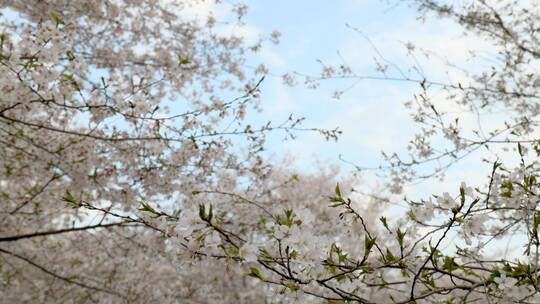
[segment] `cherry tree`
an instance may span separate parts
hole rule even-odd
[[[418,1],[408,2],[418,8],[422,18],[428,22],[432,15],[452,19],[464,27],[464,33],[489,41],[491,48],[489,65],[479,64],[472,68],[460,70],[462,78],[455,82],[443,82],[427,77],[418,66],[412,67],[413,74],[406,74],[395,64],[387,60],[380,52],[376,62],[380,75],[368,76],[357,73],[349,66],[324,64],[320,75],[305,75],[295,72],[283,75],[284,83],[295,85],[297,77],[305,77],[304,82],[310,87],[317,87],[322,81],[340,79],[364,80],[369,79],[417,83],[420,90],[407,104],[420,131],[410,142],[408,155],[386,154],[388,165],[378,168],[388,173],[388,193],[403,193],[408,182],[442,177],[445,172],[461,160],[476,153],[483,155],[483,161],[489,164],[486,181],[474,188],[462,183],[424,199],[406,200],[407,212],[383,214],[375,224],[367,222],[375,215],[360,209],[366,197],[355,198],[345,194],[339,184],[330,200],[330,206],[339,210],[339,217],[329,222],[340,230],[330,244],[318,241],[317,234],[303,228],[303,221],[281,224],[272,250],[260,249],[259,262],[264,267],[252,270],[252,275],[267,283],[286,286],[293,297],[298,294],[318,297],[328,302],[359,303],[538,303],[540,299],[538,283],[540,213],[538,207],[538,117],[538,33],[540,16],[535,1]],[[422,56],[426,52],[407,42],[405,46],[409,56]],[[502,118],[488,119],[492,112],[505,113]],[[511,254],[493,254],[506,247]],[[377,203],[382,204],[385,200],[378,196]],[[304,243],[306,238],[313,239],[309,244]],[[317,254],[309,254],[318,246]]]
[[[342,178],[336,186],[337,168],[323,166],[316,175],[293,171],[293,161],[276,165],[261,156],[267,132],[318,131],[328,139],[337,139],[338,130],[300,129],[301,119],[290,117],[281,122],[250,126],[245,120],[248,111],[257,110],[264,65],[250,75],[243,66],[247,52],[256,52],[266,40],[277,40],[276,33],[251,45],[226,29],[243,26],[246,5],[197,1],[3,1],[0,22],[0,193],[2,200],[0,224],[0,263],[2,300],[9,302],[185,303],[444,303],[537,303],[539,261],[538,158],[540,151],[536,137],[538,108],[537,49],[539,11],[528,1],[411,1],[428,21],[432,13],[455,20],[466,32],[490,40],[495,51],[494,64],[481,71],[466,71],[466,82],[444,83],[429,79],[426,75],[402,76],[399,80],[418,84],[420,90],[408,104],[421,131],[410,143],[409,155],[388,154],[389,181],[384,189],[363,194],[357,187],[362,181],[353,175]],[[406,200],[406,211],[388,212],[392,199],[412,180],[437,177],[461,159],[477,151],[484,152],[490,167],[485,184],[449,186],[448,190],[420,200]],[[503,109],[507,119],[486,126],[459,125],[464,114],[444,110],[449,103],[477,117],[496,109]],[[307,85],[339,77],[365,79],[350,67],[325,65],[320,75],[306,78]],[[493,256],[490,250],[507,243],[519,251],[515,256]],[[430,174],[418,174],[420,165],[439,163]],[[380,63],[380,78],[390,80],[384,60]],[[283,76],[285,83],[294,84],[296,75],[292,73]],[[411,56],[419,49],[407,44]],[[201,15],[200,6],[211,8]]]
[[[256,52],[266,40],[276,41],[277,33],[249,45],[231,30],[243,27],[246,5],[201,1],[1,1],[0,32],[0,133],[0,192],[2,199],[0,226],[0,261],[2,302],[117,302],[136,303],[190,301],[194,302],[247,300],[255,295],[265,294],[263,289],[245,290],[245,271],[232,263],[241,259],[239,250],[245,242],[243,235],[259,222],[256,210],[279,208],[268,203],[272,194],[292,179],[277,178],[269,163],[261,158],[266,133],[279,130],[287,135],[299,128],[300,119],[289,117],[278,123],[268,122],[255,127],[244,122],[246,112],[257,110],[263,65],[254,73],[246,73],[243,66],[247,52]],[[337,136],[337,132],[318,130],[329,138]],[[267,205],[258,205],[256,198],[263,198]],[[246,202],[252,207],[244,211]]]

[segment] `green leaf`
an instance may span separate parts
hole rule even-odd
[[[402,247],[403,249],[404,241],[405,232],[403,232],[398,228],[396,232],[397,234],[397,239],[401,249]]]
[[[209,222],[212,220],[213,216],[213,208],[211,204],[208,210],[208,214],[206,211],[206,207],[202,204],[200,204],[199,207],[199,214],[200,218],[204,221]]]
[[[300,288],[295,284],[290,282],[286,282],[288,283],[284,283],[286,284],[284,285],[292,291],[296,291]]]
[[[289,255],[291,259],[295,259],[298,255],[298,252],[296,250],[292,250],[290,254]]]
[[[463,205],[465,201],[465,189],[461,187],[459,188],[460,196],[460,200]]]
[[[444,260],[443,269],[445,269],[451,272],[455,270],[459,269],[460,266],[455,262],[454,258],[447,256],[445,256]]]
[[[148,204],[142,201],[141,206],[139,209],[141,211],[148,212],[157,215],[158,213],[157,211]]]
[[[364,255],[365,257],[369,256],[370,253],[373,246],[374,246],[376,239],[376,238],[371,239],[366,233],[365,238],[365,250]]]
[[[191,63],[191,61],[187,58],[181,55],[177,55],[178,60],[178,64],[181,65],[186,65]]]
[[[66,80],[71,83],[71,84],[74,88],[79,89],[78,83],[77,82],[72,74],[63,73],[61,76]]]
[[[263,281],[264,281],[264,278],[261,273],[259,269],[255,267],[250,267],[250,271],[248,275],[252,277],[257,278]]]
[[[492,171],[494,172],[503,164],[501,163],[500,163],[496,161],[495,161],[493,165],[493,167]]]
[[[53,11],[51,11],[50,14],[50,16],[53,21],[56,25],[65,24],[64,20],[61,18],[59,14]]]
[[[386,256],[386,260],[389,262],[394,262],[398,260],[393,254],[390,250],[391,249],[387,248]]]
[[[336,184],[335,193],[336,197],[341,198],[342,196],[340,189],[339,184]]]
[[[347,255],[348,254],[338,253],[338,262],[341,264],[345,262]]]
[[[75,208],[77,208],[81,207],[81,205],[77,200],[69,191],[70,190],[66,190],[65,193],[65,194],[62,198],[62,200],[70,204]]]
[[[75,59],[75,57],[72,51],[71,50],[67,50],[66,53],[66,57],[67,57],[69,61],[71,61]]]
[[[505,189],[506,191],[503,192],[499,195],[506,198],[510,198],[512,197],[513,185],[511,181],[507,181],[507,182],[502,183],[501,188]]]
[[[293,210],[291,209],[286,209],[285,208],[284,213],[287,219],[291,219],[292,217]]]
[[[382,222],[383,225],[386,229],[388,231],[391,233],[392,233],[389,227],[386,217],[382,216],[378,219]]]
[[[199,215],[202,220],[205,220],[206,216],[205,215],[205,206],[202,204],[200,204],[199,207]]]
[[[537,229],[540,224],[540,212],[536,212],[534,216],[534,226],[533,228]]]
[[[75,81],[74,78],[75,77],[71,74],[63,73],[61,76],[65,79],[71,81]]]

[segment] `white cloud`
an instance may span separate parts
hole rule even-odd
[[[275,79],[271,79],[270,84],[271,88],[265,88],[265,91],[271,90],[273,94],[273,102],[264,108],[265,112],[270,115],[282,114],[286,115],[295,111],[298,109],[298,105],[293,99],[289,91]]]
[[[274,70],[278,69],[281,70],[285,70],[289,68],[288,62],[278,53],[274,51],[269,47],[265,46],[263,46],[259,53],[259,56],[262,57],[262,62],[263,62],[267,65],[271,66],[273,71]]]
[[[200,18],[204,19],[212,15],[217,19],[221,20],[226,18],[230,15],[231,9],[231,5],[227,3],[222,4],[218,4],[213,0],[201,0],[197,1],[185,1],[181,2],[182,8],[181,14],[186,17],[195,19]],[[166,5],[170,3],[178,4],[178,2],[174,0],[160,0],[160,2]]]

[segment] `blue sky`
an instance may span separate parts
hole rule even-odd
[[[431,16],[425,23],[419,20],[415,9],[403,4],[397,5],[383,1],[352,0],[318,1],[253,0],[245,2],[249,7],[246,35],[248,41],[257,34],[267,34],[276,29],[282,33],[281,41],[277,46],[267,44],[260,53],[250,59],[250,63],[264,62],[275,76],[267,77],[262,87],[262,105],[264,112],[257,116],[252,116],[253,121],[281,121],[291,113],[307,118],[303,126],[310,127],[340,128],[344,133],[338,142],[325,142],[318,134],[300,133],[295,141],[282,142],[280,134],[269,139],[268,152],[278,158],[288,155],[295,155],[299,169],[312,170],[317,168],[316,161],[343,165],[344,171],[353,169],[337,159],[339,155],[356,164],[366,167],[376,167],[382,163],[381,151],[403,153],[408,142],[414,134],[417,127],[413,122],[403,104],[419,91],[419,85],[414,83],[365,80],[358,83],[338,100],[332,98],[333,90],[347,88],[353,82],[343,80],[324,82],[318,90],[310,90],[301,85],[292,88],[285,86],[277,75],[293,71],[315,75],[320,72],[319,59],[326,63],[337,63],[343,60],[352,65],[356,73],[369,76],[381,76],[374,71],[376,66],[373,58],[378,56],[370,41],[384,57],[398,66],[402,72],[416,78],[415,72],[409,70],[414,60],[408,56],[404,43],[411,42],[417,47],[432,52],[429,58],[418,58],[424,74],[433,80],[454,81],[464,76],[456,72],[446,73],[445,60],[468,68],[472,67],[468,59],[468,50],[485,48],[485,43],[473,37],[463,37],[462,29],[454,23]],[[478,158],[471,157],[449,172],[446,182],[429,182],[431,194],[448,190],[448,184],[455,184],[456,191],[461,181],[478,184],[488,172],[478,162]],[[412,187],[409,194],[429,195],[423,187]],[[391,67],[388,71],[388,76],[398,76],[399,72]],[[368,37],[369,41],[350,28],[346,24],[356,28]]]
[[[249,1],[250,9],[246,23],[263,33],[278,29],[282,34],[281,43],[276,46],[269,46],[261,52],[262,61],[269,66],[271,72],[278,75],[291,71],[317,75],[321,66],[316,60],[332,63],[338,62],[337,50],[344,56],[353,57],[354,66],[375,76],[372,50],[358,34],[346,27],[346,23],[359,28],[373,39],[380,33],[390,31],[416,19],[414,11],[404,6],[392,9],[381,1],[330,1],[281,1]],[[288,151],[297,155],[302,166],[308,166],[314,156],[329,161],[336,161],[338,154],[347,154],[356,161],[372,165],[379,160],[379,151],[373,145],[365,146],[358,142],[349,142],[361,139],[364,133],[374,133],[370,126],[374,109],[378,115],[386,114],[386,118],[397,119],[393,115],[403,116],[404,112],[394,107],[401,107],[399,99],[387,104],[389,93],[399,94],[408,88],[396,83],[361,83],[338,101],[331,98],[334,90],[344,88],[350,85],[351,81],[334,81],[322,84],[321,88],[314,91],[301,86],[291,88],[282,85],[280,78],[269,77],[264,83],[262,95],[265,114],[274,119],[292,113],[306,117],[306,126],[340,127],[344,132],[345,141],[337,143],[325,143],[313,134],[299,134],[298,144],[289,143],[284,147],[276,142],[277,147],[270,146],[269,150]],[[392,129],[377,124],[376,128],[383,128],[385,135],[392,135]],[[354,121],[356,126],[348,126]]]

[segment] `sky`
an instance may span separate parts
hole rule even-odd
[[[268,66],[271,74],[264,80],[261,93],[263,112],[250,118],[256,122],[281,121],[287,118],[291,113],[306,118],[303,127],[339,128],[343,133],[338,142],[327,142],[317,133],[298,133],[295,141],[283,141],[281,135],[270,136],[266,153],[278,159],[287,155],[294,155],[299,170],[316,171],[319,163],[341,165],[345,173],[355,168],[339,160],[339,156],[361,167],[376,167],[384,162],[380,151],[404,153],[407,144],[417,129],[404,105],[420,88],[419,84],[384,80],[363,80],[359,82],[348,80],[324,81],[318,90],[311,90],[302,85],[303,79],[298,79],[300,84],[291,88],[284,85],[280,75],[295,71],[305,74],[317,75],[322,67],[319,61],[332,64],[346,61],[358,75],[378,76],[374,57],[383,57],[397,66],[388,68],[388,76],[398,76],[402,73],[418,79],[417,74],[410,69],[415,62],[413,58],[407,55],[406,42],[429,52],[430,58],[416,58],[426,76],[432,80],[455,81],[464,76],[454,71],[447,72],[446,61],[472,69],[476,67],[469,62],[469,50],[487,48],[486,43],[463,35],[463,30],[453,22],[429,15],[426,21],[419,20],[417,11],[412,7],[394,2],[367,0],[306,1],[264,0],[245,1],[249,8],[246,20],[247,28],[243,30],[247,41],[252,40],[258,35],[267,35],[275,29],[282,33],[280,43],[276,45],[266,44],[259,53],[249,58],[248,67],[262,61]],[[453,184],[457,190],[461,181],[478,184],[490,172],[478,162],[478,158],[471,157],[449,171],[445,182],[430,181],[427,189],[425,184],[411,186],[407,194],[423,196],[449,190],[449,184]],[[339,100],[333,99],[333,91],[349,88]],[[368,183],[377,182],[372,173],[366,173],[365,178]]]

